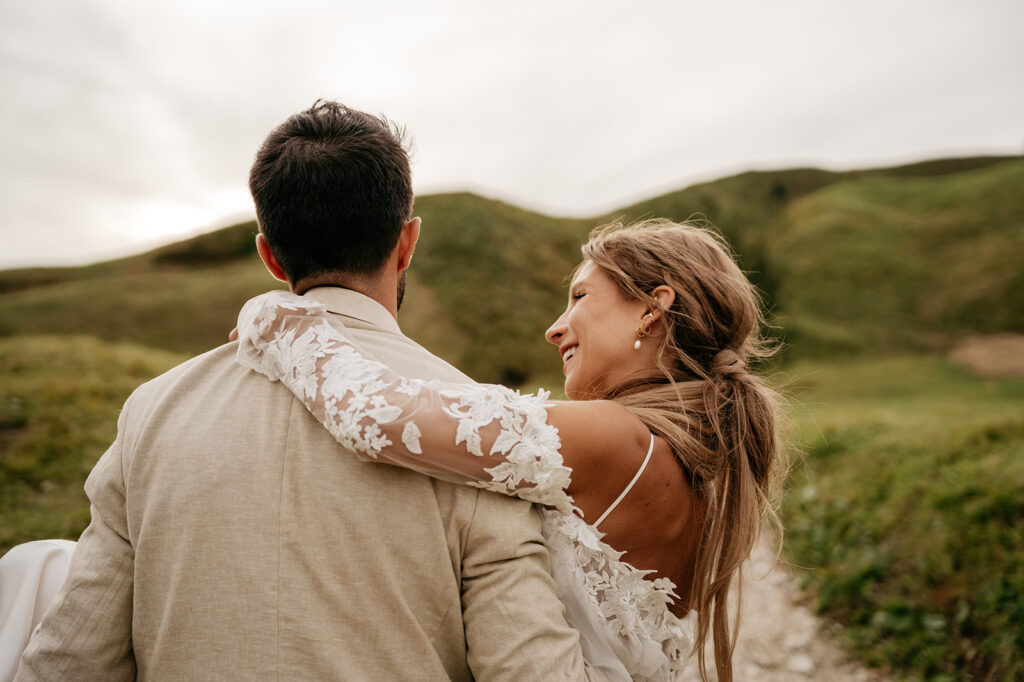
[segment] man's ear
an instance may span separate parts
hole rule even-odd
[[[278,263],[270,248],[268,243],[262,233],[256,234],[256,241],[257,251],[260,257],[270,274],[276,279],[283,282],[289,283],[288,277]]]
[[[409,267],[420,233],[421,219],[418,217],[414,217],[402,225],[399,241],[396,247],[398,255],[398,266],[399,272],[403,271]]]

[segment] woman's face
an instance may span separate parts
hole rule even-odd
[[[545,334],[547,340],[558,347],[563,363],[566,395],[573,400],[604,398],[612,388],[629,378],[651,375],[656,367],[657,341],[651,338],[642,339],[640,350],[634,349],[637,328],[643,322],[649,327],[653,321],[641,319],[649,309],[644,302],[627,300],[606,272],[588,260],[579,271],[570,288],[567,308]]]

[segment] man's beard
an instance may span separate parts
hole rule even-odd
[[[396,311],[400,309],[404,298],[407,281],[407,270],[403,270],[398,284],[397,295],[397,302]]]

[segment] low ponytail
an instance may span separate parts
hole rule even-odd
[[[715,662],[719,680],[732,680],[731,660],[738,629],[738,621],[730,628],[728,600],[733,574],[738,576],[735,611],[739,615],[742,595],[742,566],[760,536],[762,518],[766,512],[781,530],[771,504],[775,496],[774,483],[770,477],[777,447],[775,428],[775,395],[756,376],[746,371],[742,358],[718,363],[704,384],[704,416],[713,436],[721,468],[717,475],[703,481],[702,491],[709,504],[697,556],[695,573],[708,579],[706,590],[695,589],[693,593],[698,614],[698,641],[706,641],[708,629],[713,633]],[[702,678],[708,677],[702,648],[697,653]],[[733,350],[719,352],[728,359],[736,355]]]
[[[776,428],[781,399],[750,367],[775,351],[760,335],[763,321],[758,294],[729,255],[728,247],[713,233],[700,227],[663,221],[649,221],[629,227],[614,225],[596,229],[583,249],[584,257],[606,270],[627,297],[658,305],[650,293],[658,286],[669,285],[676,295],[671,307],[662,310],[666,333],[658,359],[662,376],[634,382],[610,395],[634,412],[651,431],[668,441],[688,476],[702,510],[689,606],[697,612],[695,651],[702,680],[708,680],[704,648],[710,634],[714,643],[715,666],[719,682],[732,681],[732,657],[737,634],[741,587],[737,589],[735,622],[730,618],[729,599],[731,587],[759,537],[763,518],[782,530],[773,508],[785,470]]]

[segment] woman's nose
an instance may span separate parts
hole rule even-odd
[[[566,330],[565,318],[567,314],[563,313],[547,330],[545,333],[546,340],[553,345],[560,346],[562,337],[563,337]]]

